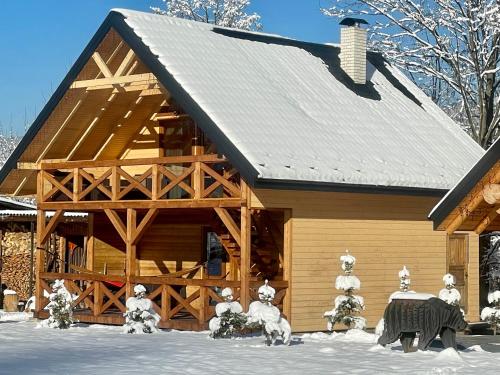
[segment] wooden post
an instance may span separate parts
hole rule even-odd
[[[86,246],[87,255],[86,253],[86,268],[91,271],[94,271],[94,245],[95,241],[94,234],[94,214],[90,213],[89,212],[88,216],[87,243]]]
[[[44,243],[42,243],[43,233],[45,230],[45,211],[41,210],[37,210],[37,240],[36,261],[36,265],[35,294],[36,298],[35,303],[35,317],[37,317],[39,313],[42,309],[43,290],[44,290],[41,284],[40,273],[44,272],[45,258],[46,254],[45,253]]]
[[[60,266],[58,273],[59,272],[63,273],[66,272],[66,237],[62,236],[59,236],[59,251],[58,249],[59,254]]]
[[[137,259],[136,258],[136,245],[132,242],[134,241],[137,223],[137,210],[128,208],[127,211],[127,221],[126,244],[126,298],[133,296],[133,284],[130,279],[136,276]]]
[[[241,235],[241,243],[240,247],[241,251],[240,268],[240,302],[244,311],[247,311],[250,301],[249,285],[250,269],[251,245],[251,212],[248,203],[249,198],[248,195],[248,187],[242,178],[241,183],[242,197],[244,200],[241,210],[241,227],[240,231]]]
[[[283,279],[288,282],[288,286],[283,302],[283,312],[291,326],[291,300],[292,292],[291,283],[292,249],[292,210],[285,210],[284,213],[283,245]]]
[[[29,291],[28,295],[30,298],[33,294],[34,290],[33,291],[34,277],[34,263],[35,245],[35,241],[34,237],[35,233],[35,224],[32,220],[30,223],[30,241],[31,239],[30,248],[30,274]]]
[[[193,199],[201,199],[203,194],[204,184],[204,174],[201,168],[201,162],[195,162],[195,167],[194,171],[192,175],[192,186],[194,190],[194,195]],[[192,146],[192,155],[196,156],[204,154],[204,146]]]

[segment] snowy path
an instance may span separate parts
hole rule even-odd
[[[107,374],[246,374],[257,373],[280,374],[448,374],[498,374],[498,364],[499,354],[486,352],[477,347],[458,353],[441,350],[404,354],[398,344],[390,348],[382,348],[372,343],[375,337],[369,334],[357,335],[349,340],[342,334],[330,336],[321,333],[294,337],[294,344],[288,347],[282,345],[266,348],[259,337],[236,340],[212,340],[207,338],[207,333],[180,332],[175,331],[149,335],[121,335],[121,327],[95,326],[76,327],[63,331],[52,329],[35,329],[36,322],[23,322],[0,322],[0,374],[90,374],[94,375]]]

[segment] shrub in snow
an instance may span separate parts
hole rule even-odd
[[[441,289],[438,296],[440,299],[451,305],[455,306],[459,306],[461,298],[460,292],[455,288],[455,277],[448,273],[443,276],[443,280],[445,284],[445,288]]]
[[[248,313],[247,314],[247,325],[251,328],[255,328],[260,327],[266,339],[266,345],[270,346],[270,345],[275,343],[278,337],[281,337],[283,343],[287,345],[290,343],[291,337],[291,328],[287,320],[282,317],[278,308],[272,305],[275,294],[275,289],[268,284],[268,280],[265,280],[265,284],[259,288],[258,292],[260,301],[255,301],[250,304]]]
[[[126,320],[123,329],[124,333],[138,334],[158,332],[157,326],[160,319],[160,316],[154,311],[151,300],[145,297],[146,293],[146,289],[143,285],[139,284],[134,287],[135,297],[129,297],[126,302],[127,311],[123,314]]]
[[[50,315],[48,319],[43,322],[42,325],[52,328],[66,329],[70,327],[73,322],[72,313],[72,306],[73,298],[64,285],[64,280],[55,280],[52,286],[52,292],[49,296],[49,303],[47,306]]]
[[[400,280],[400,291],[403,292],[408,292],[411,282],[410,277],[410,273],[406,266],[403,266],[403,269],[399,271],[398,275]]]
[[[500,328],[500,290],[488,293],[488,302],[494,306],[492,307],[485,307],[481,312],[481,320],[488,322],[491,326],[496,336],[498,326]]]
[[[359,315],[364,308],[364,300],[362,296],[354,295],[354,291],[360,289],[360,281],[356,276],[352,275],[353,268],[356,261],[355,257],[351,255],[346,250],[346,255],[340,256],[341,265],[344,275],[337,276],[335,284],[335,289],[344,291],[344,295],[337,296],[334,303],[335,305],[333,309],[324,313],[324,316],[327,320],[327,329],[332,331],[336,323],[341,323],[349,328],[362,329],[366,326],[366,320]]]
[[[233,337],[236,333],[241,332],[247,322],[247,318],[243,311],[241,304],[237,301],[233,301],[233,292],[231,288],[224,288],[221,294],[225,302],[218,303],[215,308],[216,316],[209,321],[210,336],[214,338],[224,338]]]

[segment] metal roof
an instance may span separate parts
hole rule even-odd
[[[355,89],[340,68],[339,47],[301,42],[269,35],[219,28],[212,25],[147,13],[117,9],[125,18],[125,22],[157,58],[164,67],[213,121],[258,172],[258,179],[443,189],[449,189],[483,155],[483,150],[451,120],[421,91],[400,72],[375,54],[368,54],[368,82],[363,89]]]

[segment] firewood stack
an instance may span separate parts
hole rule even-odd
[[[2,283],[6,285],[9,289],[16,291],[20,300],[27,300],[30,296],[29,288],[30,280],[30,260],[31,238],[30,233],[22,232],[4,232],[2,241],[3,265],[1,275]]]

